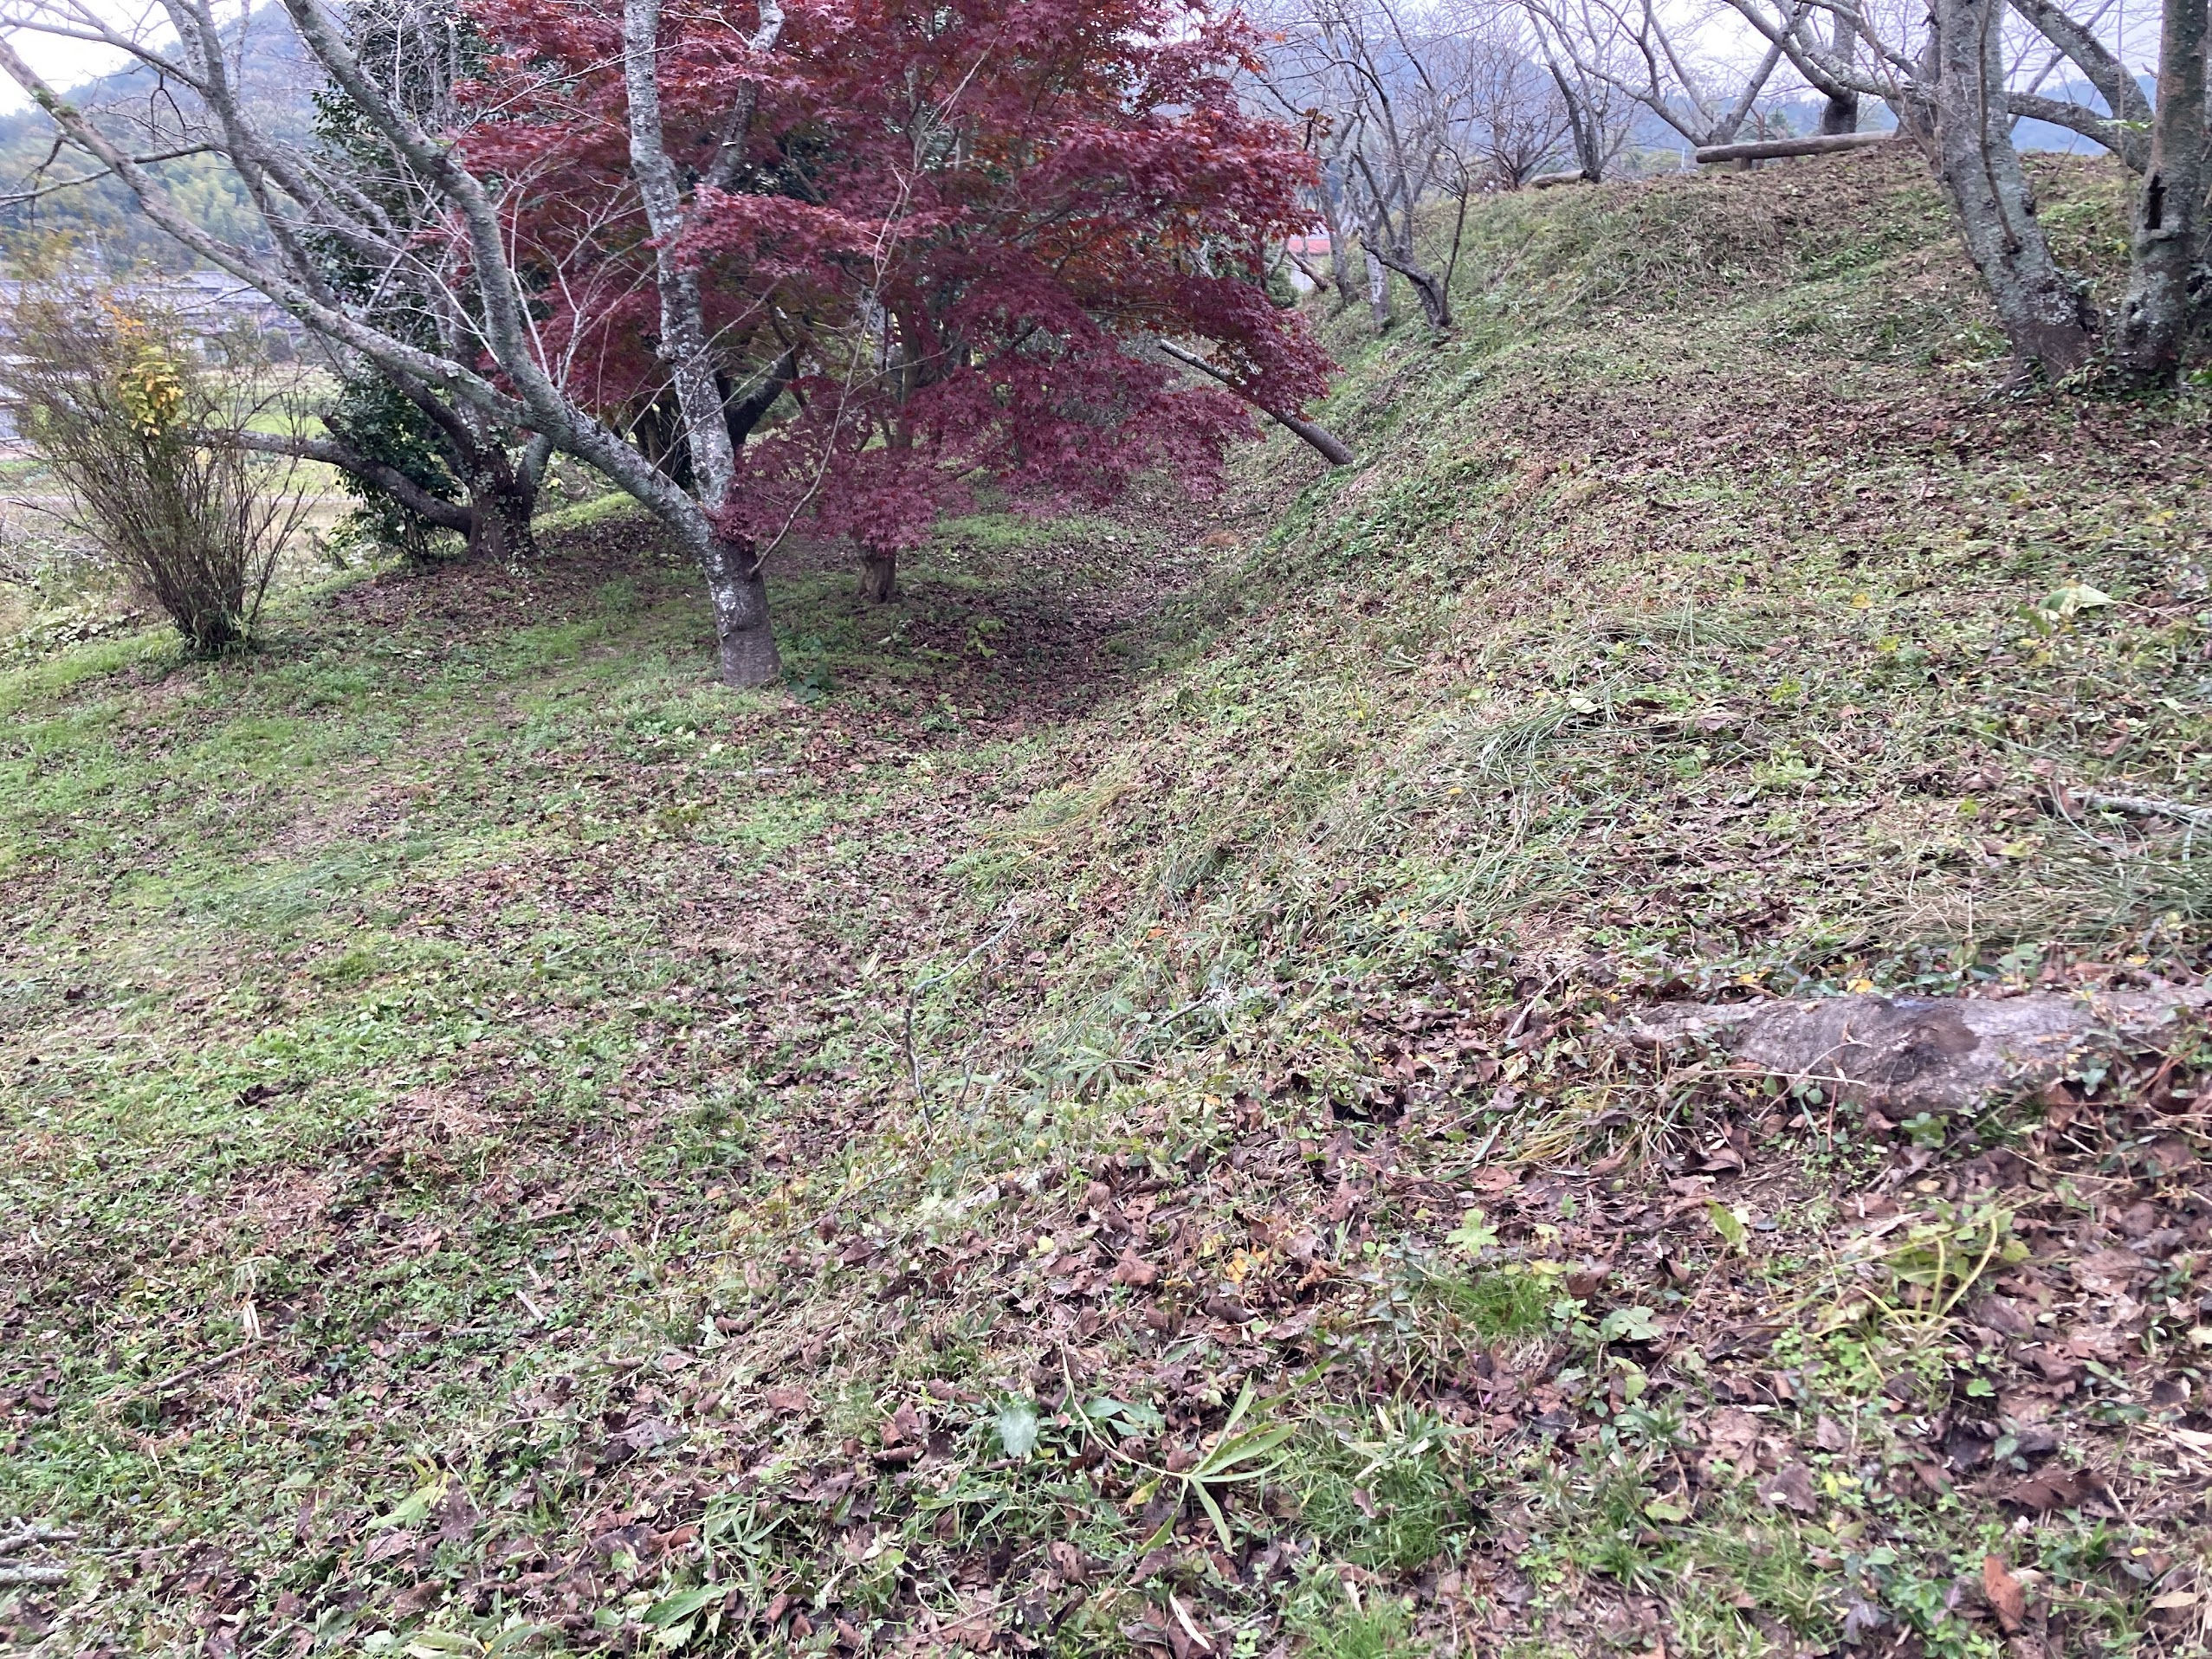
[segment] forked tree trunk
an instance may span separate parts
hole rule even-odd
[[[863,552],[858,596],[868,604],[885,604],[896,597],[897,557],[896,550],[886,552]]]
[[[1960,216],[1964,237],[2020,369],[2056,381],[2086,365],[2097,344],[2093,318],[2083,293],[2051,255],[2012,136],[2004,94],[2000,23],[2004,0],[1935,0],[1936,139],[1938,176]]]
[[[2150,160],[2139,190],[2132,242],[2131,284],[2113,327],[2115,357],[2124,377],[2144,386],[2166,384],[2176,378],[2196,300],[2189,281],[2202,249],[2204,199],[2208,181],[2207,92],[2208,0],[2164,0],[2157,94],[2151,125]]]
[[[774,684],[782,675],[779,655],[770,623],[766,586],[752,544],[716,535],[701,558],[715,618],[721,677],[726,684],[742,689]]]
[[[1606,157],[1597,119],[1587,100],[1580,96],[1557,63],[1548,60],[1546,67],[1562,99],[1580,176],[1588,183],[1601,183]]]

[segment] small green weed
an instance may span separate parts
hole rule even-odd
[[[1476,1496],[1471,1472],[1456,1449],[1463,1431],[1420,1408],[1376,1406],[1370,1419],[1326,1418],[1301,1438],[1293,1475],[1304,1524],[1344,1560],[1404,1572],[1458,1552],[1470,1534],[1476,1520]]]

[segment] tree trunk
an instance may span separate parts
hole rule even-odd
[[[1825,137],[1856,133],[1860,114],[1860,94],[1839,85],[1827,94],[1819,132]],[[1839,11],[1834,16],[1829,55],[1847,65],[1852,64],[1858,46],[1857,20]]]
[[[1391,326],[1393,319],[1388,287],[1388,269],[1370,249],[1363,249],[1366,281],[1366,294],[1372,325],[1378,334],[1387,332]]]
[[[506,478],[480,480],[470,494],[467,556],[505,563],[535,558],[539,553],[531,524],[536,491],[525,481],[511,475]]]
[[[2052,257],[2013,139],[2003,92],[1999,15],[2005,0],[1935,0],[1936,139],[1937,174],[1960,216],[1964,238],[2021,370],[2058,381],[2086,365],[2096,345],[2094,321],[2083,293]]]
[[[1602,171],[1606,158],[1596,119],[1587,100],[1577,94],[1557,63],[1548,60],[1546,67],[1561,96],[1580,175],[1585,180],[1593,184],[1602,182]]]
[[[1392,256],[1381,261],[1404,277],[1414,290],[1429,328],[1439,332],[1448,332],[1454,325],[1445,281],[1418,263],[1409,243],[1401,243]]]
[[[468,504],[467,557],[505,563],[534,558],[539,554],[531,525],[538,487],[527,468],[517,469],[503,450],[495,450],[486,456],[484,464],[468,472],[465,481],[469,492]]]
[[[1335,295],[1331,306],[1331,317],[1341,315],[1356,303],[1358,285],[1354,277],[1352,261],[1342,235],[1331,230],[1331,268]]]
[[[741,688],[760,687],[779,681],[782,674],[779,655],[770,624],[766,587],[751,543],[715,535],[702,560],[715,618],[721,677],[727,685]]]
[[[863,551],[859,590],[860,599],[870,604],[886,604],[896,596],[896,550],[885,552]]]
[[[1157,341],[1161,352],[1220,382],[1237,396],[1258,409],[1323,455],[1332,466],[1353,465],[1355,455],[1329,431],[1300,416],[1262,402],[1233,375],[1216,366],[1201,357],[1168,340]]]
[[[2139,191],[2132,242],[2131,285],[2114,327],[2115,352],[2125,378],[2144,385],[2169,384],[2176,376],[2195,301],[2190,280],[2201,248],[2207,176],[2207,0],[2164,0],[2160,67],[2148,165]]]

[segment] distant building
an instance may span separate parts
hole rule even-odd
[[[1293,288],[1301,293],[1311,291],[1316,284],[1306,274],[1306,268],[1318,269],[1330,260],[1332,253],[1331,239],[1326,229],[1318,229],[1304,236],[1288,238],[1284,243],[1284,250],[1290,261],[1290,278]]]

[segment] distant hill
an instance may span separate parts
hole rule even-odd
[[[42,233],[64,232],[81,239],[87,255],[117,272],[139,267],[180,272],[198,262],[151,223],[120,183],[107,178],[31,201],[0,207],[0,242],[15,243]],[[313,95],[324,80],[279,7],[263,6],[248,17],[233,60],[250,106],[272,131],[287,137],[304,137],[314,123]],[[152,170],[163,178],[185,212],[217,236],[250,242],[259,238],[259,223],[227,165],[214,158],[197,157],[157,164]],[[54,156],[55,128],[49,117],[35,107],[0,117],[0,190],[12,192],[84,175],[89,169],[81,156]],[[138,66],[68,88],[70,100],[96,114],[142,117],[169,96],[151,70]],[[179,97],[178,106],[191,114],[191,100]]]

